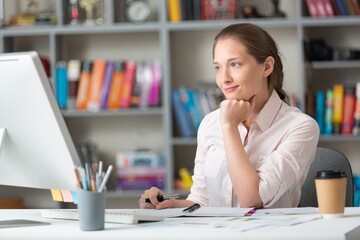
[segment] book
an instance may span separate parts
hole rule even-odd
[[[354,116],[356,99],[355,96],[355,87],[353,86],[346,86],[344,90],[343,107],[343,115],[342,120],[343,118],[341,129],[341,134],[350,135],[352,134],[352,132],[354,124]]]
[[[115,66],[115,62],[113,60],[109,60],[108,62],[107,60],[106,67],[103,82],[101,89],[100,98],[100,108],[103,109],[107,109],[107,105],[110,91],[111,84],[112,82],[113,74]]]
[[[331,4],[331,1],[329,0],[321,0],[325,10],[326,16],[334,16],[335,14],[335,13]]]
[[[306,0],[306,4],[309,14],[311,17],[315,17],[319,16],[319,15],[316,2],[315,1],[317,0]]]
[[[193,16],[193,20],[201,20],[201,0],[192,0],[192,6]]]
[[[181,17],[181,0],[168,0],[168,17],[170,22],[178,22],[182,20]]]
[[[315,118],[319,126],[320,131],[320,135],[324,133],[325,115],[325,95],[324,91],[317,91],[315,95],[315,103],[316,105]]]
[[[324,134],[327,135],[331,135],[333,132],[333,91],[332,89],[328,89],[326,92],[326,100],[325,117]]]
[[[356,0],[352,0],[352,4],[354,8],[355,13],[356,15],[360,15],[360,1]]]
[[[144,72],[145,74],[145,61],[137,61],[136,66],[136,71],[135,75],[136,75],[133,85],[133,90],[132,90],[130,106],[133,107],[138,107],[140,104],[140,97],[142,90],[143,86],[144,88],[145,77]]]
[[[106,65],[106,60],[102,60],[98,59],[93,61],[93,69],[92,69],[90,85],[88,102],[87,106],[89,111],[99,111],[100,107],[100,98],[101,90],[103,82]]]
[[[172,107],[176,124],[177,124],[179,130],[180,136],[185,137],[191,137],[195,136],[195,130],[192,124],[190,116],[186,109],[185,104],[182,100],[180,91],[178,89],[174,89],[172,92]]]
[[[360,136],[360,83],[359,81],[356,85],[355,92],[356,101],[355,105],[354,118],[354,124],[353,128],[352,133],[354,136]]]
[[[76,101],[78,89],[81,67],[81,61],[79,60],[73,59],[75,60],[69,60],[67,64],[67,69],[68,69],[67,73],[68,83],[68,93],[69,91],[68,98],[68,109],[75,109],[76,107]]]
[[[65,108],[67,107],[68,93],[68,89],[67,70],[66,61],[58,61],[56,65],[56,97],[60,108]]]
[[[340,15],[345,16],[349,15],[348,14],[348,12],[345,2],[347,0],[336,0],[336,2],[340,12]]]
[[[193,19],[192,0],[180,0],[181,8],[181,17],[182,21],[187,20],[191,20]]]
[[[334,12],[334,15],[338,16],[342,14],[341,13],[339,7],[337,3],[337,0],[330,0],[331,5]]]
[[[356,15],[356,11],[354,7],[353,2],[352,0],[344,0],[345,2],[346,7],[348,11],[348,14],[351,15]]]
[[[121,60],[115,62],[115,66],[113,75],[111,83],[108,101],[107,105],[108,109],[113,110],[117,110],[119,109],[123,82],[124,80],[124,76],[125,62]]]
[[[152,85],[153,80],[154,82],[153,75],[153,68],[152,63],[148,62],[145,62],[142,75],[143,79],[140,95],[140,101],[139,105],[141,109],[147,108],[150,104],[150,93]]]
[[[162,78],[162,74],[161,63],[159,60],[155,60],[152,65],[152,82],[150,87],[149,100],[149,105],[152,106],[159,106],[160,104],[161,84]]]
[[[324,1],[322,0],[314,0],[315,2],[315,4],[317,9],[318,15],[319,17],[323,17],[328,16],[326,11]]]
[[[122,90],[120,94],[121,95],[120,102],[120,108],[129,108],[131,104],[131,98],[135,81],[136,73],[136,63],[135,61],[128,60],[126,63],[125,68],[123,85],[121,89]]]
[[[76,104],[76,109],[81,110],[86,110],[87,108],[87,104],[89,91],[91,76],[92,65],[92,61],[90,60],[85,60],[82,65],[82,68],[79,80],[79,84],[78,89]]]

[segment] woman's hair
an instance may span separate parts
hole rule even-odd
[[[266,31],[255,25],[246,23],[244,24],[234,24],[227,27],[221,30],[217,35],[214,40],[213,49],[213,57],[216,45],[219,40],[227,38],[232,38],[236,39],[243,44],[246,48],[249,54],[253,56],[259,63],[264,63],[267,57],[271,56],[275,60],[273,72],[268,76],[268,79],[270,94],[273,89],[275,89],[281,99],[284,100],[288,97],[283,89],[283,67],[276,42],[273,39]]]

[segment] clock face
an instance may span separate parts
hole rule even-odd
[[[134,0],[129,2],[126,11],[127,19],[130,21],[145,21],[149,18],[150,14],[150,9],[149,5],[146,2],[142,1],[138,1]]]

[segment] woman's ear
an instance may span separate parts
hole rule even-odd
[[[264,64],[264,77],[268,77],[273,71],[274,68],[275,60],[272,56],[270,56],[266,58]]]

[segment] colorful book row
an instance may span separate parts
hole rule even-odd
[[[195,89],[181,87],[172,91],[172,102],[175,122],[179,130],[179,135],[182,137],[192,137],[196,136],[198,127],[199,127],[201,121],[205,115],[218,108],[223,98],[221,91],[216,87],[205,88]]]
[[[360,1],[358,0],[306,0],[306,5],[310,16],[313,17],[324,17],[337,16],[341,16],[360,15]]]
[[[233,19],[236,17],[237,9],[237,0],[218,1],[210,0],[168,0],[168,17],[170,22],[177,22],[187,20],[199,20],[222,19]]]
[[[360,136],[360,82],[355,85],[348,85],[344,86],[340,84],[335,84],[332,88],[325,91],[317,91],[315,94],[315,118],[319,125],[321,134],[329,135],[338,134]]]
[[[94,60],[86,60],[81,62],[80,60],[58,61],[56,71],[56,96],[60,107],[64,109],[71,109],[93,111],[98,111],[103,109],[116,110],[126,108],[135,107],[144,108],[158,106],[160,105],[160,98],[162,75],[161,65],[158,60],[150,61],[140,60],[142,61],[124,60],[107,60],[98,59]]]

